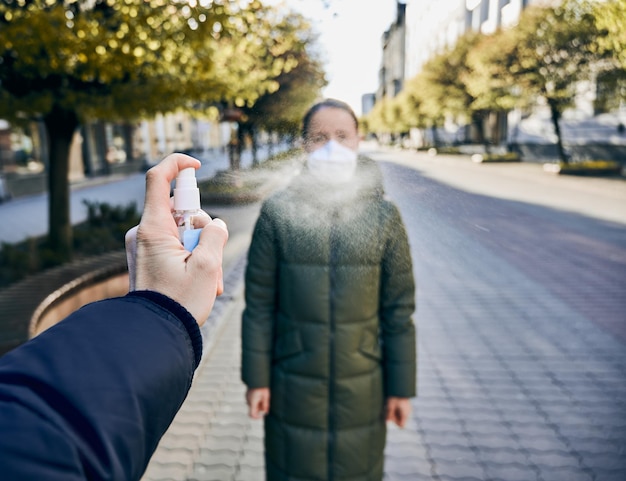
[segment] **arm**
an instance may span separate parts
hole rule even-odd
[[[274,321],[276,296],[277,259],[275,238],[268,206],[265,203],[255,226],[248,256],[248,263],[245,276],[245,295],[246,305],[242,318],[242,379],[249,389],[246,397],[251,417],[256,418],[269,411],[269,393]]]
[[[148,171],[146,178],[146,201],[140,225],[127,233],[127,250],[132,292],[125,297],[89,304],[38,336],[0,358],[0,463],[3,479],[72,480],[139,480],[156,446],[187,394],[202,351],[199,327],[205,320],[222,288],[222,251],[229,233],[223,221],[206,218],[198,245],[191,254],[181,246],[169,202],[170,184],[180,169],[200,166],[200,161],[181,154],[173,154]]]
[[[152,292],[136,292],[122,298],[106,300],[86,306],[22,346],[2,357],[0,367],[0,462],[5,479],[71,480],[76,479],[139,480],[154,450],[187,395],[194,371],[200,359],[202,346],[198,325],[190,313],[169,298]]]
[[[384,253],[381,277],[381,336],[383,351],[383,365],[385,380],[385,393],[387,398],[408,398],[416,395],[416,334],[412,316],[415,309],[415,287],[410,250],[407,234],[399,212],[394,204],[389,204],[390,211],[386,221],[387,240]]]

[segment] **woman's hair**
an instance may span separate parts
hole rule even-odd
[[[324,108],[335,108],[343,110],[349,114],[353,119],[356,127],[358,130],[358,120],[356,115],[350,106],[346,103],[342,101],[334,99],[326,99],[317,103],[310,108],[303,117],[302,130],[302,138],[306,139],[308,135],[308,132],[311,120],[316,113]]]

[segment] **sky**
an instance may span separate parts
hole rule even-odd
[[[382,54],[381,37],[395,19],[396,11],[396,0],[275,0],[265,2],[269,4],[279,4],[283,2],[309,19],[320,35],[319,42],[326,61],[325,66],[329,83],[323,93],[325,97],[333,97],[347,102],[355,111],[357,115],[361,115],[361,96],[366,93],[374,93],[378,87],[378,75]]]

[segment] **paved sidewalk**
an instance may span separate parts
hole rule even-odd
[[[189,395],[169,430],[163,438],[142,480],[208,480],[222,481],[229,480],[264,480],[264,474],[262,421],[253,421],[248,418],[244,397],[245,387],[240,381],[240,315],[243,309],[242,286],[241,278],[246,260],[241,256],[226,282],[227,291],[234,294],[233,298],[219,300],[211,316],[219,319],[216,324],[204,329],[211,341],[205,348],[205,354],[202,363],[198,369]]]
[[[542,245],[515,244],[516,233],[500,238],[492,223],[518,211],[484,209],[484,217],[467,217],[476,224],[478,235],[467,235],[474,226],[460,221],[459,216],[479,215],[488,204],[464,205],[461,215],[449,204],[452,191],[433,180],[395,166],[383,165],[387,179],[394,183],[394,196],[410,229],[418,286],[418,397],[412,401],[414,412],[404,431],[390,426],[386,451],[385,481],[466,481],[475,480],[530,481],[625,481],[626,469],[626,344],[596,323],[579,308],[580,299],[567,299],[547,289],[532,273],[553,274],[557,283],[578,261],[553,255],[554,245],[544,252]],[[240,376],[240,322],[248,231],[242,228],[240,236],[229,248],[225,282],[227,297],[220,297],[203,332],[209,341],[186,402],[161,442],[142,481],[263,481],[262,422],[248,419]],[[605,288],[600,297],[590,294],[583,302],[592,309],[602,303],[614,322],[626,322],[615,288],[599,272],[597,289]],[[621,224],[609,225],[616,238],[601,239],[617,266],[626,262],[626,228]],[[532,181],[533,169],[522,167],[522,189],[551,193],[555,187],[547,181]],[[546,229],[555,211],[528,209],[545,217],[520,218],[520,227]],[[503,253],[532,249],[529,264],[521,267]],[[570,237],[558,239],[563,247],[580,239],[575,230],[563,231]],[[568,194],[557,179],[559,195],[576,195],[575,188]],[[611,273],[614,282],[624,282],[625,274]],[[241,212],[231,211],[224,213],[243,222]],[[422,203],[416,208],[416,191],[420,192]],[[247,220],[253,218],[255,206],[249,207]]]

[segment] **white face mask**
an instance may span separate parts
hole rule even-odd
[[[357,163],[357,152],[344,146],[333,140],[329,140],[325,145],[314,151],[308,154],[307,161],[308,168],[312,175],[321,181],[331,184],[340,184],[347,183],[353,178]]]

